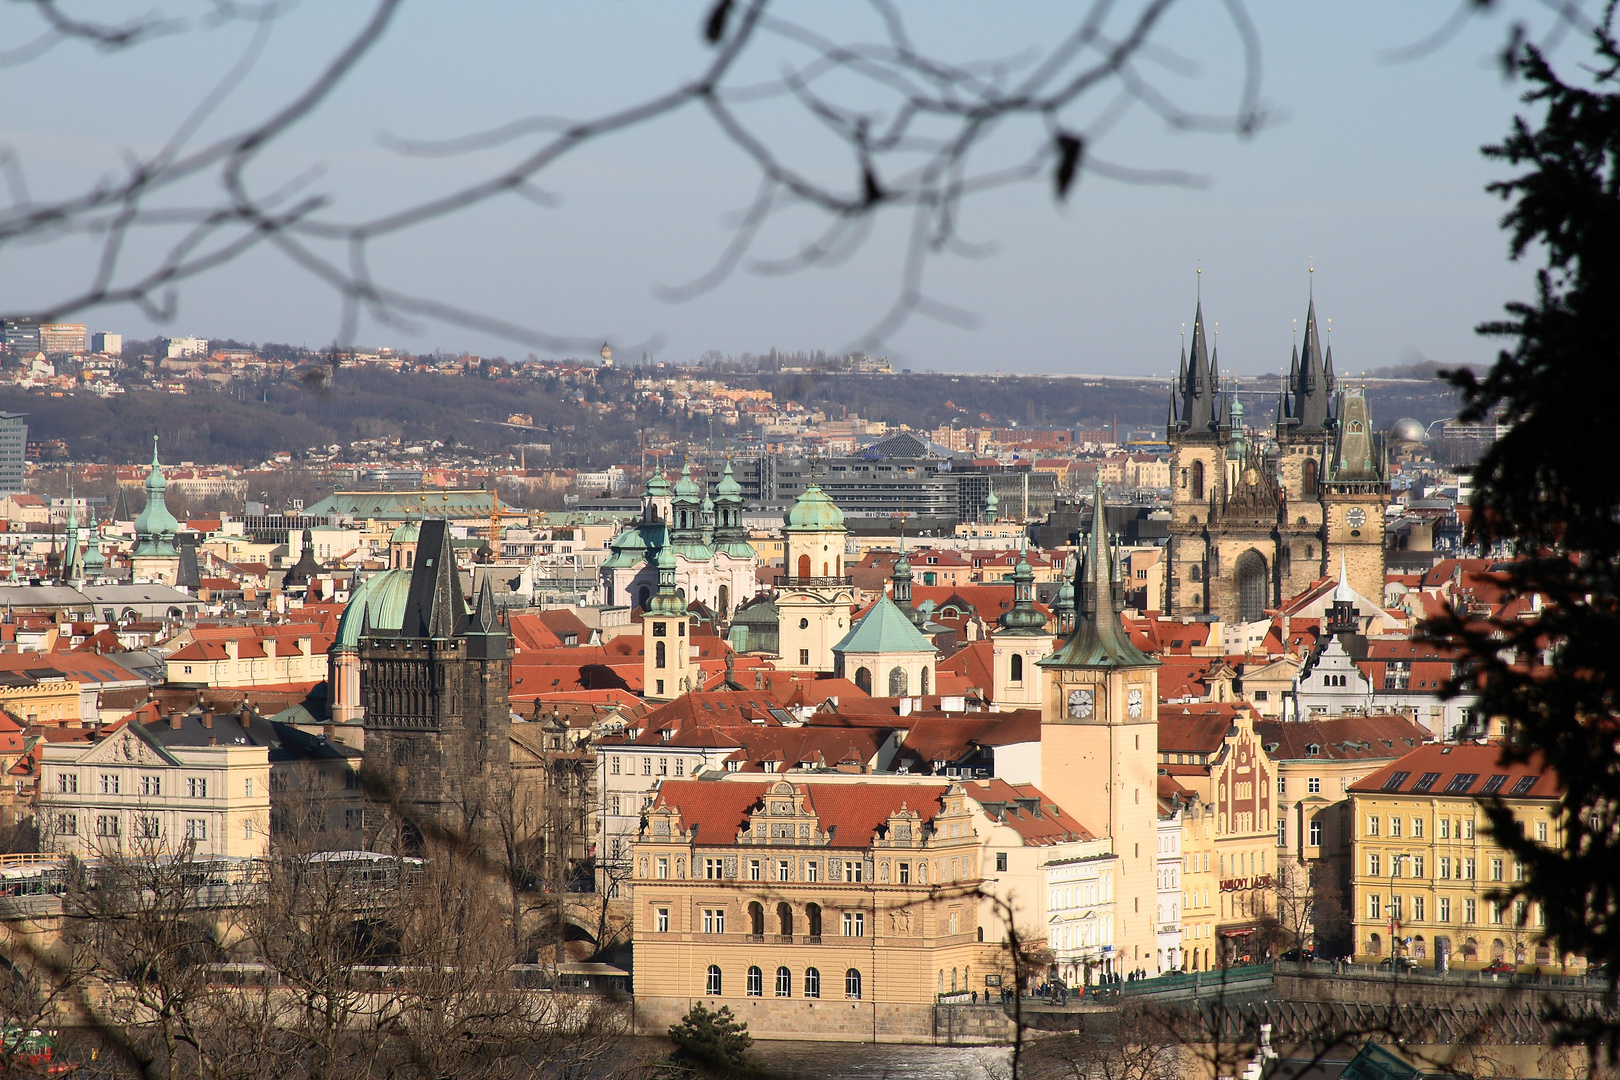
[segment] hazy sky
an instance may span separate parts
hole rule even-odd
[[[928,268],[927,292],[975,314],[971,330],[914,317],[881,350],[916,369],[1168,373],[1193,312],[1198,258],[1207,318],[1220,324],[1222,368],[1246,374],[1282,370],[1306,306],[1310,258],[1320,316],[1333,319],[1336,367],[1349,373],[1417,359],[1485,362],[1492,350],[1471,328],[1529,289],[1530,269],[1507,263],[1499,204],[1482,187],[1504,170],[1481,159],[1479,145],[1500,139],[1517,105],[1493,60],[1506,34],[1505,17],[1476,20],[1438,52],[1406,64],[1387,63],[1384,52],[1422,38],[1446,20],[1451,4],[1360,0],[1340,3],[1258,2],[1250,7],[1263,47],[1263,96],[1275,117],[1255,138],[1175,132],[1140,106],[1126,112],[1095,149],[1110,162],[1197,173],[1207,186],[1139,186],[1083,175],[1066,206],[1055,205],[1047,179],[972,199],[961,218],[964,237],[996,246],[984,259],[941,258]],[[705,297],[672,305],[655,288],[698,276],[728,243],[727,221],[751,199],[758,176],[704,114],[694,109],[580,148],[537,181],[558,203],[548,208],[509,196],[397,237],[371,250],[371,267],[382,281],[547,332],[671,359],[776,348],[837,350],[860,338],[896,295],[904,221],[884,220],[859,252],[836,267],[771,278],[742,272]],[[317,115],[278,140],[248,176],[260,192],[319,169],[306,191],[329,197],[336,220],[367,218],[499,168],[536,145],[533,139],[445,160],[401,156],[378,136],[437,140],[539,114],[583,116],[648,97],[693,72],[711,55],[697,38],[705,3],[610,1],[534,4],[463,1],[406,4],[380,44]],[[125,147],[150,154],[245,51],[253,29],[239,22],[211,28],[194,18],[189,29],[116,54],[72,42],[0,71],[0,128],[35,199],[64,197],[119,169]],[[177,317],[161,325],[127,305],[77,314],[93,329],[328,344],[340,328],[340,305],[331,290],[267,249],[179,287]],[[198,144],[291,99],[352,35],[370,9],[359,3],[303,3],[277,22],[254,69],[196,136]],[[1142,71],[1187,108],[1229,110],[1242,72],[1236,36],[1219,2],[1180,0],[1157,38],[1176,58]],[[1074,18],[1074,4],[929,3],[906,6],[918,44],[951,60],[1017,56]],[[93,273],[95,248],[80,237],[0,250],[0,308],[13,312],[73,294]],[[828,182],[847,183],[851,166],[798,110],[776,106],[756,114],[772,144]],[[412,332],[361,322],[359,342],[523,357],[531,346],[429,321]],[[874,40],[870,8],[819,1],[786,9],[840,40]],[[815,233],[815,219],[795,211],[765,230],[755,254],[779,257]],[[1013,162],[1037,143],[1037,128],[1008,129],[984,148],[983,165]],[[22,4],[0,13],[0,41],[10,48],[37,29]],[[763,40],[747,71],[762,77],[778,70],[792,50]],[[1098,97],[1075,109],[1068,122],[1085,127],[1109,100]],[[1578,60],[1584,43],[1570,40],[1559,56]],[[136,266],[152,241],[132,241]]]

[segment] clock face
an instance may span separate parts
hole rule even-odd
[[[1139,689],[1132,689],[1129,693],[1127,699],[1127,707],[1128,713],[1131,718],[1139,718],[1142,712],[1143,704],[1142,693]]]
[[[1088,718],[1092,715],[1094,707],[1094,699],[1092,691],[1088,689],[1076,689],[1070,693],[1067,702],[1069,716],[1076,718]]]
[[[1366,521],[1366,513],[1361,507],[1353,507],[1346,512],[1346,521],[1349,526],[1353,528],[1360,528]]]

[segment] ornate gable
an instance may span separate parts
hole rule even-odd
[[[140,735],[126,725],[123,729],[93,746],[77,760],[80,764],[169,766],[179,766],[180,762],[172,755]]]
[[[749,821],[740,829],[736,840],[737,844],[794,845],[824,846],[831,841],[831,834],[823,831],[807,789],[787,781],[778,781],[768,787],[749,813]]]

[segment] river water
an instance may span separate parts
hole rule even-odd
[[[778,1080],[947,1080],[986,1080],[1005,1075],[1009,1051],[1003,1047],[980,1047],[974,1048],[781,1041],[756,1041],[750,1053]]]

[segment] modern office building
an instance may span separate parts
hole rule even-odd
[[[117,333],[97,332],[91,336],[91,349],[93,353],[115,356],[121,355],[122,345],[122,335]]]
[[[27,426],[23,418],[28,414],[16,414],[0,412],[0,495],[24,491],[24,485]]]
[[[15,356],[29,355],[41,351],[40,326],[36,320],[22,319],[6,319],[0,325],[0,335],[6,348]]]
[[[81,355],[86,352],[87,342],[87,329],[84,324],[50,323],[39,326],[40,350],[49,355]]]

